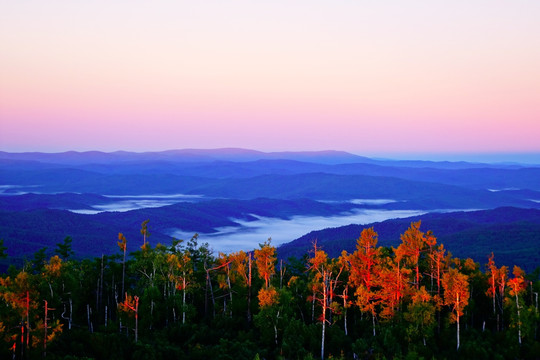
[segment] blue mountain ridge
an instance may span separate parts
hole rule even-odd
[[[363,225],[353,224],[346,226],[313,231],[297,239],[282,245],[278,249],[278,253],[281,258],[300,257],[307,253],[313,246],[314,241],[332,257],[340,256],[342,249],[352,253],[356,247],[356,242],[364,228],[373,227],[378,234],[378,246],[397,247],[401,242],[400,237],[408,228],[412,222],[421,221],[421,230],[425,232],[431,229],[437,238],[438,243],[442,243],[453,255],[462,258],[470,257],[482,265],[486,263],[489,255],[494,252],[497,264],[510,266],[518,265],[530,272],[540,266],[540,210],[508,207],[501,207],[496,209],[473,211],[463,211],[444,213],[430,213],[407,218],[394,219]]]

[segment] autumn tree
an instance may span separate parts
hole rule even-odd
[[[498,323],[498,329],[500,330],[504,328],[504,306],[503,301],[505,297],[505,292],[507,284],[508,276],[508,267],[503,265],[499,269],[497,279],[496,278],[498,291],[500,301],[499,304],[499,308],[501,315],[501,320],[499,325]]]
[[[348,281],[343,281],[342,288],[342,294],[336,295],[342,299],[343,317],[344,323],[343,323],[345,335],[348,335],[348,310],[351,306],[352,302],[349,299],[349,285]],[[348,259],[349,255],[344,249],[337,261],[343,272],[345,273],[343,277],[346,279],[349,277],[350,265]]]
[[[392,318],[400,307],[401,301],[405,295],[405,291],[409,293],[407,283],[403,280],[409,278],[410,270],[400,267],[400,261],[395,259],[388,258],[382,259],[382,266],[380,268],[378,282],[380,289],[379,294],[381,307],[382,307],[380,314],[382,318]]]
[[[120,303],[119,306],[119,310],[126,313],[130,313],[134,314],[135,320],[135,327],[134,331],[135,337],[135,342],[139,341],[138,340],[138,326],[139,304],[139,297],[137,296],[133,296],[129,295],[126,293],[125,295],[124,302]]]
[[[259,244],[259,249],[254,250],[254,255],[256,262],[258,273],[260,278],[264,280],[266,289],[270,286],[270,279],[273,274],[275,274],[276,250],[275,247],[271,246],[271,237],[268,240],[261,244]]]
[[[121,297],[121,301],[123,301],[123,299],[125,288],[125,272],[126,260],[127,242],[126,237],[122,234],[124,233],[119,233],[118,236],[119,241],[117,243],[120,249],[123,253],[122,270],[122,280]]]
[[[496,313],[496,295],[497,293],[496,278],[498,274],[498,270],[496,266],[495,265],[493,251],[488,259],[487,269],[487,273],[489,277],[489,288],[487,292],[488,296],[492,297],[493,311],[493,315],[497,314]]]
[[[219,288],[224,290],[227,292],[227,296],[223,295],[223,313],[226,314],[227,312],[227,297],[229,300],[229,314],[232,318],[232,308],[233,296],[231,282],[231,265],[232,261],[228,255],[220,252],[216,260],[216,264],[212,270],[218,271],[218,284]]]
[[[409,264],[413,266],[415,270],[416,275],[416,279],[415,284],[417,289],[419,289],[420,283],[420,272],[419,267],[420,257],[425,248],[426,242],[426,238],[423,232],[420,231],[421,221],[416,222],[412,222],[409,228],[401,235],[401,239],[402,243],[400,245],[402,249],[404,255],[408,260]]]
[[[42,278],[47,282],[48,288],[50,291],[50,296],[49,300],[52,301],[55,297],[55,293],[53,289],[57,283],[62,273],[63,265],[62,259],[57,255],[55,255],[50,258],[49,262],[44,265],[44,270],[42,274]]]
[[[242,251],[235,252],[228,255],[231,260],[231,268],[233,280],[234,281],[241,284],[242,286],[247,288],[247,320],[249,324],[252,318],[251,311],[251,302],[252,280],[252,256],[251,252],[247,253],[241,250]]]
[[[190,251],[180,246],[181,242],[180,240],[173,241],[172,252],[167,255],[168,275],[168,279],[173,285],[173,298],[176,290],[182,290],[182,323],[185,324],[186,320],[186,300],[187,288],[191,283],[193,275],[193,266]],[[176,318],[173,306],[173,319],[176,320]]]
[[[318,248],[315,241],[314,245],[313,256],[309,260],[309,269],[314,276],[313,289],[315,299],[321,308],[321,313],[320,320],[322,325],[321,346],[321,359],[324,359],[325,339],[325,329],[328,321],[327,312],[332,308],[331,295],[333,288],[332,282],[338,280],[341,270],[334,280],[332,273],[332,267],[327,255],[324,251]]]
[[[379,295],[377,291],[377,278],[380,274],[379,260],[380,249],[376,247],[378,239],[378,235],[373,228],[367,228],[362,231],[359,239],[357,240],[356,251],[348,257],[350,270],[349,281],[355,290],[356,302],[361,311],[370,313],[372,317],[373,333],[374,337],[376,334],[375,326],[376,310],[376,306],[379,300]]]
[[[452,311],[451,322],[455,321],[457,325],[457,350],[460,346],[460,318],[463,314],[463,309],[467,306],[469,299],[469,288],[468,277],[457,270],[457,269],[452,268],[442,276],[442,284],[445,292],[444,295],[444,304],[450,306]]]
[[[25,271],[20,271],[12,279],[9,275],[5,278],[0,277],[0,297],[9,308],[8,314],[1,319],[2,325],[6,329],[20,330],[19,340],[17,343],[17,333],[10,333],[9,339],[13,341],[14,352],[18,343],[19,345],[20,358],[24,358],[29,351],[31,345],[30,341],[31,325],[30,321],[38,308],[39,296],[35,288],[32,283],[33,276]]]
[[[513,271],[513,278],[508,280],[507,284],[509,288],[509,295],[515,297],[516,310],[517,314],[517,319],[516,323],[518,330],[518,341],[521,346],[522,342],[522,325],[520,309],[521,310],[519,295],[525,290],[527,285],[524,278],[525,274],[523,270],[519,266],[514,266]]]
[[[162,295],[161,286],[167,281],[166,272],[168,267],[167,260],[168,247],[158,243],[154,249],[147,243],[141,250],[133,253],[134,260],[130,268],[139,275],[137,285],[140,296],[141,304],[141,311],[148,314],[145,318],[144,328],[152,329],[156,319],[155,312],[160,309],[155,304],[161,299]]]
[[[446,264],[445,265],[446,254],[445,256],[446,251],[443,244],[440,244],[433,249],[430,253],[430,258],[432,263],[434,267],[434,272],[436,280],[437,290],[437,295],[440,296],[441,282],[443,271],[445,270]]]
[[[429,265],[430,287],[430,291],[433,291],[433,283],[437,273],[436,259],[435,253],[437,249],[436,244],[437,246],[437,239],[431,230],[429,230],[425,233],[424,240],[425,245],[424,248],[427,247],[427,258]]]
[[[291,303],[292,301],[292,295],[286,288],[278,289],[272,285],[267,288],[262,287],[258,293],[259,311],[254,317],[254,324],[259,330],[264,341],[278,349],[280,345],[280,339],[282,339],[283,330],[291,319],[292,309]]]
[[[394,275],[386,275],[384,283],[387,284],[393,281],[394,283],[390,285],[390,289],[385,289],[384,291],[391,294],[386,295],[393,297],[396,306],[399,310],[403,298],[409,291],[409,278],[412,271],[404,266],[405,256],[404,247],[399,246],[396,248],[392,248],[394,255],[392,260],[388,261],[390,263],[385,267],[385,271],[392,271]]]
[[[142,251],[146,250],[147,245],[147,241],[146,240],[149,235],[148,228],[149,218],[141,223],[141,227],[140,232],[143,236],[143,245],[140,247],[144,250]]]

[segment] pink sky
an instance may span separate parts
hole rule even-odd
[[[385,2],[305,0],[260,2],[250,1],[50,1],[20,2],[0,0],[0,151],[126,150],[141,151],[180,148],[244,147],[266,151],[337,149],[365,155],[409,153],[472,153],[540,152],[540,1],[447,1]]]

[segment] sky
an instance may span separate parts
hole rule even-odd
[[[0,0],[0,150],[13,152],[36,151],[49,152],[99,150],[157,151],[166,149],[240,147],[264,151],[305,150],[342,150],[366,156],[399,156],[429,154],[540,154],[540,0],[436,1],[289,0],[121,1],[83,0],[16,1]]]

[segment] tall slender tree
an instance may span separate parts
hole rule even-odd
[[[124,294],[125,288],[125,272],[126,258],[127,242],[126,237],[122,234],[124,233],[119,233],[118,236],[119,241],[117,243],[120,249],[123,253],[122,270],[122,280],[121,297],[121,301],[123,301]]]
[[[403,247],[403,253],[408,259],[410,264],[414,267],[416,275],[416,279],[415,284],[416,288],[419,289],[420,283],[420,271],[419,269],[420,257],[425,248],[426,242],[426,238],[423,232],[420,231],[421,221],[416,222],[412,222],[409,228],[401,236],[402,243],[399,247]]]
[[[147,237],[150,235],[148,231],[148,227],[149,219],[146,220],[141,223],[141,228],[140,232],[143,236],[143,244],[141,248],[144,250],[146,250],[147,246]]]
[[[516,308],[517,316],[517,320],[516,322],[518,330],[518,340],[520,347],[522,344],[522,326],[520,308],[521,310],[519,295],[525,290],[527,285],[524,278],[525,272],[519,267],[514,265],[513,272],[514,277],[508,280],[509,294],[515,297]]]
[[[325,347],[325,330],[327,321],[327,311],[330,307],[329,299],[331,272],[326,252],[317,248],[316,241],[314,244],[313,257],[309,259],[309,268],[314,277],[313,287],[313,291],[315,295],[315,300],[321,305],[321,313],[320,320],[322,325],[321,346],[321,359],[324,359]]]
[[[442,284],[445,291],[444,296],[444,303],[452,308],[452,315],[451,320],[456,322],[457,326],[457,330],[456,334],[457,338],[457,348],[459,351],[460,343],[460,318],[463,314],[464,309],[468,304],[470,294],[469,289],[468,277],[457,270],[458,269],[451,268],[448,272],[443,275]]]
[[[380,299],[380,295],[377,290],[377,281],[380,274],[380,248],[377,249],[378,235],[373,228],[367,228],[362,231],[359,239],[357,240],[356,251],[349,256],[349,264],[350,272],[349,281],[355,290],[356,302],[361,311],[370,313],[372,318],[373,332],[373,336],[376,336],[376,329],[375,325],[376,313],[376,307]]]
[[[270,279],[273,274],[275,274],[276,251],[275,247],[271,246],[271,238],[259,245],[260,248],[254,251],[254,255],[256,262],[257,268],[260,278],[264,280],[266,289],[270,286]]]
[[[489,288],[487,292],[488,296],[492,297],[493,311],[493,315],[496,315],[496,298],[497,290],[496,279],[498,275],[498,270],[495,265],[494,258],[494,254],[492,251],[490,257],[488,258],[487,271],[489,278]]]
[[[247,288],[247,320],[249,324],[252,318],[251,311],[251,298],[252,276],[252,266],[251,253],[246,253],[243,251],[240,251],[229,254],[231,261],[231,268],[233,276],[233,281],[240,282],[243,286]]]

